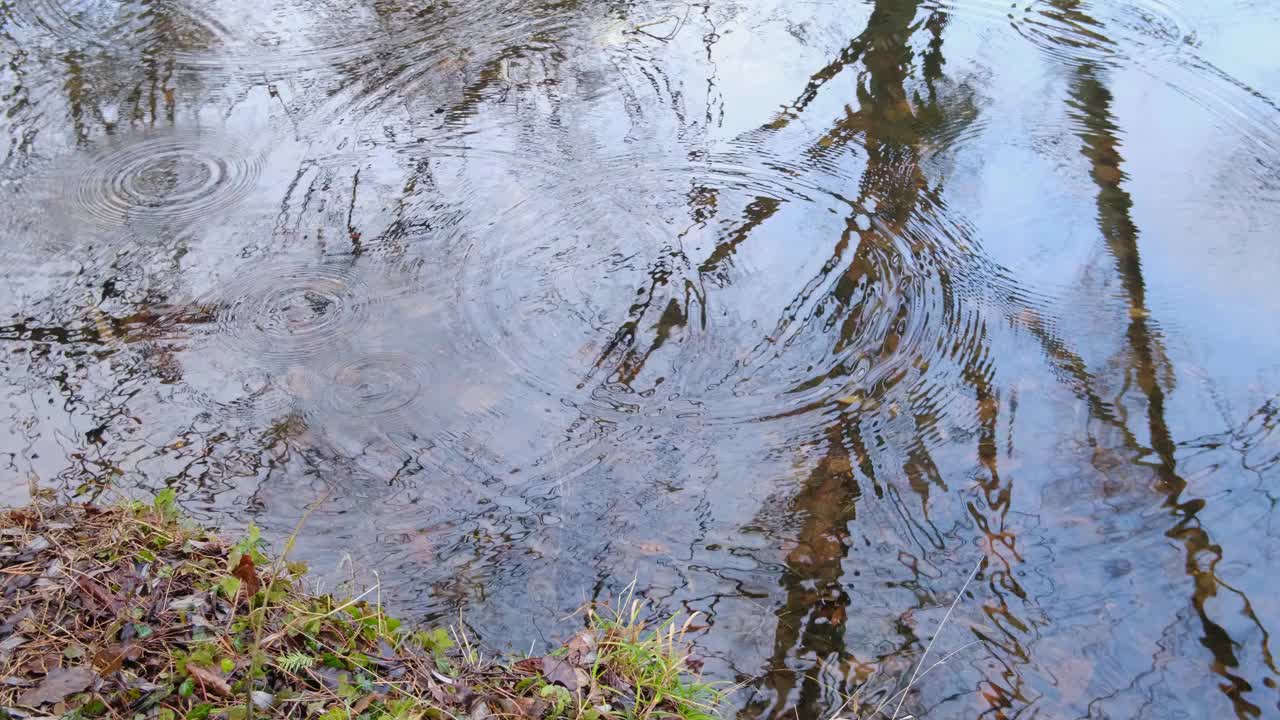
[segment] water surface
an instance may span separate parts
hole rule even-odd
[[[931,658],[954,657],[919,680],[901,710],[925,718],[1280,718],[1274,640],[1280,597],[1269,580],[1280,563],[1280,336],[1271,329],[1280,312],[1280,60],[1273,50],[1280,10],[1265,0],[1018,0],[720,1],[13,0],[0,5],[0,460],[3,501],[23,502],[29,480],[83,498],[176,489],[190,513],[233,530],[253,521],[279,539],[313,506],[298,549],[329,582],[379,580],[384,603],[427,622],[463,618],[495,646],[544,651],[583,601],[613,597],[634,581],[655,614],[703,612],[694,640],[710,677],[742,683],[733,706],[742,718],[828,719],[855,692],[864,715],[904,684],[932,640]]]

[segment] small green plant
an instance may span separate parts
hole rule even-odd
[[[317,661],[313,656],[297,651],[276,658],[276,666],[287,672],[296,673],[311,667],[315,665]]]
[[[179,511],[176,500],[177,495],[175,490],[171,488],[166,488],[158,493],[154,499],[153,504],[153,508],[160,517],[167,521],[176,521],[179,516]]]
[[[552,703],[552,707],[549,714],[553,717],[560,717],[564,715],[566,710],[574,699],[573,694],[567,689],[561,686],[548,684],[543,686],[539,693],[542,698],[550,699]]]
[[[591,608],[588,612],[588,623],[594,635],[599,638],[598,655],[592,673],[597,679],[606,668],[620,676],[634,689],[635,699],[634,716],[638,718],[654,717],[673,714],[683,720],[712,720],[725,695],[714,686],[693,677],[689,670],[685,637],[696,616],[691,616],[679,625],[674,617],[651,629],[642,617],[643,604],[634,598],[633,588],[628,588],[620,603],[621,610],[616,611],[605,608]]]
[[[261,536],[261,531],[252,521],[248,527],[246,536],[235,543],[228,558],[229,567],[234,568],[239,564],[243,555],[249,555],[255,564],[267,564],[267,558],[263,552],[264,542]]]
[[[0,707],[31,705],[49,713],[52,702],[22,698],[43,686],[49,650],[62,653],[64,668],[97,667],[99,648],[117,647],[124,632],[130,635],[129,653],[106,659],[115,669],[96,676],[93,692],[66,695],[64,714],[72,720],[141,716],[157,720],[268,720],[305,717],[314,720],[452,720],[462,717],[518,717],[571,720],[708,720],[722,694],[690,673],[683,638],[690,625],[670,621],[651,628],[641,619],[640,604],[629,600],[618,614],[604,607],[587,610],[587,627],[570,642],[542,657],[516,659],[486,658],[460,624],[450,629],[414,629],[385,613],[374,587],[355,597],[341,598],[303,590],[305,566],[287,561],[299,528],[285,542],[283,553],[268,555],[260,530],[252,524],[243,539],[231,544],[181,519],[172,490],[152,501],[113,508],[45,505],[0,516],[0,549],[10,552],[41,542],[18,571],[64,585],[55,593],[35,584],[19,585],[12,597],[0,598],[0,617],[29,606],[47,637],[13,647],[8,666],[19,682],[0,685]],[[156,602],[127,604],[121,578],[135,578],[141,560],[165,590]],[[50,572],[75,565],[83,573]]]

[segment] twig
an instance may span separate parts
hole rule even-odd
[[[964,584],[946,613],[937,631],[931,639],[923,655],[917,664],[907,685],[900,694],[901,696],[891,718],[896,720],[907,693],[921,676],[920,669],[955,608],[963,597],[968,585],[980,570],[987,559],[984,555],[978,562],[967,578]],[[876,713],[880,713],[883,708],[893,696],[889,697],[876,709]],[[950,655],[942,661],[946,660]]]

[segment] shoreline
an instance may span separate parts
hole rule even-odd
[[[718,716],[725,693],[697,677],[683,637],[693,618],[647,626],[639,602],[627,597],[615,607],[592,606],[582,609],[583,628],[545,656],[523,657],[478,648],[463,627],[420,629],[386,614],[371,590],[351,598],[307,590],[307,566],[287,560],[294,538],[273,555],[251,525],[248,536],[234,542],[185,519],[167,490],[149,504],[134,502],[111,506],[57,504],[44,499],[0,515],[0,717],[140,718],[160,720],[284,718],[329,720],[550,719],[596,720],[670,718],[709,720]]]

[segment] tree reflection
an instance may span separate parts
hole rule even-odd
[[[1116,125],[1111,110],[1112,96],[1102,80],[1101,70],[1089,63],[1080,63],[1073,72],[1070,107],[1081,126],[1082,154],[1092,163],[1091,175],[1098,189],[1097,203],[1099,230],[1113,259],[1128,305],[1129,320],[1125,333],[1125,363],[1120,366],[1126,379],[1114,405],[1123,405],[1128,394],[1145,406],[1148,447],[1144,447],[1130,430],[1123,433],[1135,463],[1152,471],[1157,481],[1153,487],[1163,496],[1163,505],[1175,521],[1165,534],[1182,545],[1186,555],[1186,571],[1192,582],[1191,603],[1202,626],[1202,642],[1214,658],[1208,669],[1225,680],[1219,687],[1230,700],[1238,717],[1260,716],[1263,710],[1245,697],[1254,687],[1243,675],[1234,648],[1239,645],[1212,616],[1209,600],[1223,592],[1238,595],[1247,617],[1261,630],[1262,653],[1273,673],[1277,672],[1267,645],[1269,634],[1253,611],[1248,597],[1221,579],[1215,570],[1222,560],[1222,550],[1198,517],[1205,508],[1205,500],[1183,498],[1189,483],[1178,471],[1177,446],[1166,419],[1166,386],[1172,382],[1160,335],[1151,325],[1136,226],[1131,216],[1132,199],[1126,190]]]
[[[943,42],[950,16],[919,0],[875,0],[865,28],[811,76],[782,112],[766,125],[736,139],[735,147],[769,158],[768,145],[803,136],[798,152],[807,169],[865,164],[836,217],[819,270],[788,289],[780,310],[752,335],[744,362],[777,357],[788,338],[817,338],[815,353],[839,361],[791,371],[795,394],[828,385],[853,387],[855,350],[878,368],[896,363],[895,372],[824,405],[794,411],[813,421],[788,437],[808,465],[783,503],[788,544],[778,552],[780,597],[767,666],[755,683],[761,694],[744,711],[745,717],[824,717],[846,695],[867,685],[870,671],[917,658],[926,640],[904,613],[893,640],[862,656],[852,650],[847,626],[856,571],[849,559],[856,522],[866,522],[868,497],[884,501],[920,548],[903,547],[899,559],[910,575],[901,585],[919,610],[939,606],[925,566],[949,550],[933,499],[960,491],[948,486],[937,437],[951,413],[974,422],[953,445],[972,444],[974,498],[964,508],[991,561],[983,578],[992,597],[982,608],[991,626],[974,630],[994,664],[974,668],[989,717],[1031,716],[1036,698],[1022,676],[1039,623],[1016,609],[1034,602],[1016,576],[1026,550],[1008,518],[1015,498],[1012,477],[1000,460],[1002,389],[996,383],[988,330],[965,308],[955,257],[937,255],[918,225],[963,236],[963,229],[945,228],[944,186],[927,171],[930,149],[956,126],[974,120],[963,98],[945,97]],[[1224,552],[1210,531],[1206,500],[1190,498],[1178,442],[1166,419],[1173,379],[1159,327],[1152,319],[1110,92],[1103,68],[1083,60],[1069,68],[1070,110],[1095,189],[1098,226],[1127,306],[1119,361],[1097,370],[1033,308],[1008,297],[1009,319],[1036,339],[1064,384],[1083,401],[1091,421],[1109,431],[1089,441],[1148,474],[1171,521],[1164,533],[1183,548],[1193,610],[1216,677],[1239,717],[1263,715],[1252,673],[1213,598],[1233,595],[1262,635],[1260,650],[1273,674],[1268,633],[1248,597],[1217,574]],[[69,412],[87,418],[73,472],[109,480],[125,460],[170,458],[171,481],[215,493],[236,473],[259,480],[248,501],[254,510],[292,462],[306,478],[355,473],[359,458],[346,465],[296,441],[304,423],[291,414],[243,434],[183,427],[178,442],[147,448],[121,434],[121,448],[104,448],[116,426],[133,422],[135,397],[179,383],[180,368],[161,343],[131,354],[119,351],[170,323],[191,326],[209,322],[209,309],[167,312],[162,322],[141,304],[134,310],[85,318],[66,308],[0,326],[0,341],[40,345],[29,361],[43,365],[10,372],[52,382]],[[742,275],[737,265],[792,201],[755,189],[725,188],[694,177],[683,202],[691,225],[654,255],[645,279],[603,344],[586,352],[610,384],[638,392],[646,371],[708,321],[709,305]],[[58,50],[56,92],[33,102],[19,37],[4,36],[12,68],[7,94],[10,163],[38,130],[66,121],[73,143],[86,144],[125,125],[175,124],[179,100],[196,92],[181,74],[180,54],[207,47],[166,4],[148,10],[147,44],[128,54],[89,46]],[[382,234],[362,235],[353,217],[361,170],[348,185],[334,180],[343,171],[303,163],[284,199],[301,203],[297,226],[277,225],[277,235],[305,236],[310,227],[346,215],[340,254],[408,255],[416,238],[456,223],[488,221],[436,203],[448,178],[434,178],[430,161],[404,154],[409,172]],[[411,100],[413,113],[429,108],[433,130],[462,128],[507,99],[512,61],[540,61],[549,79],[567,62],[577,27],[566,23],[450,63],[472,70],[455,87],[424,89]],[[913,268],[939,301],[925,311],[944,337],[912,354],[903,351],[915,297],[898,285],[892,259],[929,259]],[[371,81],[364,63],[333,69],[338,89],[374,85],[359,112],[383,112],[422,65],[387,66]],[[424,432],[394,449],[404,458],[384,479],[391,485],[426,472],[431,441]],[[90,356],[116,362],[99,398],[86,399],[77,385]],[[818,133],[803,129],[819,98],[843,92],[849,101]],[[1061,0],[1056,5],[1101,43],[1105,29],[1073,3]],[[476,535],[471,554],[516,547],[511,537]],[[575,12],[581,2],[529,4],[527,13]],[[1259,409],[1249,423],[1271,429],[1278,414],[1274,400]],[[921,380],[929,368],[959,391],[945,396]],[[373,3],[382,23],[404,20],[396,3]],[[704,230],[712,246],[688,251],[683,242]],[[390,443],[361,448],[375,466]],[[1143,427],[1131,426],[1125,408],[1142,408]],[[9,5],[0,5],[0,31],[9,32]],[[237,470],[220,475],[209,467],[223,459]],[[901,291],[884,303],[870,289]],[[863,332],[874,318],[883,334]],[[547,137],[524,137],[526,150]],[[627,105],[630,121],[644,112]]]
[[[841,56],[815,75],[793,106],[768,128],[783,128],[792,114],[803,109],[844,66],[860,58],[866,72],[857,87],[858,104],[812,145],[807,153],[817,161],[860,139],[868,158],[855,207],[875,197],[877,225],[856,231],[853,217],[848,224],[856,233],[855,255],[831,293],[843,306],[851,303],[853,288],[863,281],[872,265],[862,260],[863,253],[903,234],[913,217],[938,213],[942,187],[930,187],[921,165],[924,145],[934,132],[950,124],[972,120],[943,110],[936,88],[944,64],[942,35],[949,17],[938,10],[916,25],[917,3],[881,1],[875,5],[866,30],[847,47]],[[983,502],[968,507],[985,539],[988,556],[999,560],[985,574],[999,601],[984,606],[989,619],[1008,636],[1005,640],[977,633],[1002,660],[981,691],[994,710],[1029,704],[1014,666],[1028,661],[1016,635],[1026,633],[1026,625],[1013,616],[1004,594],[1024,595],[1012,569],[1018,558],[1015,535],[1004,523],[1012,501],[1012,486],[1000,477],[997,460],[996,433],[999,399],[992,383],[993,370],[987,351],[977,351],[962,363],[960,378],[972,394],[978,425],[976,437]],[[753,708],[750,715],[819,717],[834,709],[817,704],[818,694],[811,689],[792,706],[787,697],[798,675],[809,688],[829,654],[846,655],[847,647],[806,640],[796,643],[794,627],[826,617],[821,608],[834,597],[849,601],[842,583],[848,579],[842,565],[847,548],[829,542],[820,562],[805,554],[789,553],[783,584],[789,588],[779,616],[775,653],[764,684],[776,695],[768,708]],[[846,498],[831,492],[830,467],[849,469],[847,448],[833,442],[812,476],[801,488],[793,504],[804,519],[802,535],[845,537],[856,516],[853,505],[860,494],[852,474],[847,477]],[[935,410],[922,401],[914,404],[914,432],[900,465],[885,467],[881,474],[903,475],[920,499],[920,513],[902,512],[902,519],[927,518],[930,488],[947,489],[929,450],[928,432],[939,420]],[[846,696],[859,691],[869,675],[866,668],[889,667],[890,659],[923,650],[923,643],[908,626],[898,626],[905,639],[898,649],[852,665],[857,671],[840,690]],[[855,440],[857,468],[880,491],[876,465],[861,438],[866,417],[848,412],[827,432]],[[922,27],[931,37],[919,65],[928,95],[911,97],[907,87],[914,61],[908,39]],[[948,269],[938,270],[948,307],[954,307]],[[920,588],[918,601],[921,608],[937,604],[937,598]],[[797,671],[787,669],[789,658],[816,658]],[[849,242],[848,236],[837,245],[836,257],[824,267],[835,267]],[[874,431],[874,446],[883,447],[891,441]],[[983,330],[975,341],[984,348],[988,340]],[[896,488],[887,483],[891,499],[899,503]],[[819,288],[827,284],[820,278],[806,287]],[[820,591],[798,591],[793,588],[817,587]],[[938,318],[945,327],[955,320]]]
[[[942,36],[949,16],[936,10],[917,23],[918,2],[883,0],[875,4],[866,28],[833,61],[814,74],[794,103],[758,134],[768,136],[788,126],[845,68],[860,67],[855,104],[805,151],[814,163],[837,159],[854,145],[866,155],[866,165],[844,230],[822,270],[785,309],[767,344],[791,331],[799,309],[814,304],[827,309],[820,322],[837,326],[835,354],[854,340],[862,290],[883,281],[877,253],[892,252],[894,239],[909,237],[908,224],[940,211],[942,187],[931,187],[921,166],[927,141],[942,126],[972,119],[949,115],[941,106],[936,84],[943,76]],[[864,661],[851,656],[844,636],[849,597],[845,564],[861,491],[859,475],[894,503],[902,503],[897,488],[876,478],[879,473],[904,477],[919,499],[919,510],[898,513],[908,523],[921,523],[922,537],[940,535],[927,527],[930,489],[947,489],[931,453],[929,435],[946,409],[933,407],[921,390],[906,389],[913,431],[905,442],[868,423],[879,413],[895,412],[888,407],[909,376],[902,373],[870,390],[860,406],[841,413],[822,433],[821,456],[786,507],[799,524],[779,582],[786,593],[779,609],[770,665],[761,680],[768,697],[752,702],[744,712],[747,717],[821,717],[839,704],[823,674],[841,668],[848,672],[839,691],[847,695],[858,690],[873,670],[897,656],[924,649],[914,631],[902,624],[903,646]],[[1011,502],[1011,487],[1001,479],[997,466],[996,437],[998,402],[986,353],[978,350],[960,369],[976,404],[978,457],[984,471],[985,504],[970,508],[994,556],[1012,556],[987,577],[991,583],[1021,593],[1009,567],[1017,554],[1012,533],[1003,524]],[[748,206],[746,221],[729,232],[697,269],[703,276],[728,281],[722,268],[753,229],[769,219],[778,207],[758,200]],[[993,677],[989,700],[1003,706],[1029,702],[1017,685],[997,687]],[[937,270],[945,307],[958,313],[947,268]],[[714,197],[696,194],[695,221],[715,211]],[[909,40],[922,29],[929,33],[928,50],[916,59]],[[884,458],[883,448],[901,446],[904,452],[897,464]],[[917,70],[927,92],[912,94],[907,85]],[[887,362],[899,341],[890,334],[880,352]],[[922,588],[917,591],[920,608],[935,604],[937,599]],[[875,224],[860,221],[858,209],[875,206]],[[632,319],[622,336],[632,342],[638,320]],[[927,255],[929,248],[912,239],[911,251]],[[1009,614],[1002,604],[988,607],[989,615]],[[957,319],[942,316],[933,320],[946,327]],[[837,366],[823,381],[852,369]],[[986,346],[985,332],[978,331],[976,345]],[[916,362],[948,362],[945,356]]]

